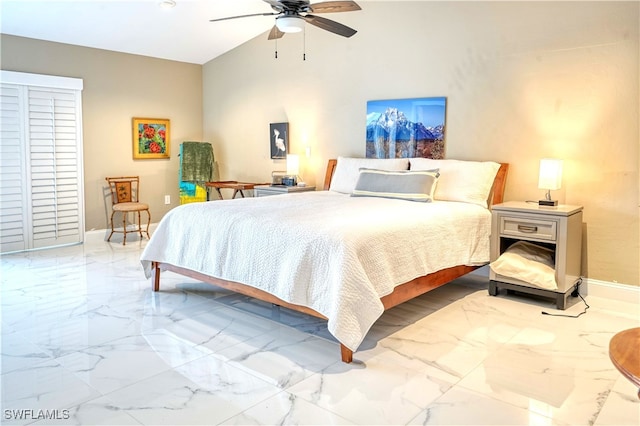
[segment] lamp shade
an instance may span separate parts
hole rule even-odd
[[[561,188],[562,176],[563,160],[547,158],[540,160],[539,179],[538,185],[539,189],[553,190],[557,190]]]
[[[286,156],[286,161],[287,175],[296,176],[299,174],[299,155],[290,154]]]
[[[282,16],[277,18],[276,19],[276,25],[279,30],[285,33],[294,33],[302,31],[304,28],[304,21],[301,17],[297,16]]]

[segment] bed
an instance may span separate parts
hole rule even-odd
[[[339,341],[342,361],[349,363],[369,329],[384,311],[460,277],[489,263],[490,205],[502,202],[508,164],[451,160],[405,159],[378,160],[340,157],[328,162],[323,190],[273,196],[187,204],[173,209],[162,218],[140,258],[146,277],[151,278],[153,291],[159,291],[161,271],[170,271],[239,293],[326,320],[329,331]]]

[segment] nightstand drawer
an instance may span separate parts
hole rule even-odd
[[[260,197],[284,194],[299,193],[311,191],[315,191],[315,186],[284,186],[258,185],[254,187],[254,197]]]
[[[557,235],[557,222],[555,221],[538,220],[506,216],[500,216],[500,235],[509,236],[520,238],[532,238],[552,241],[556,241]]]

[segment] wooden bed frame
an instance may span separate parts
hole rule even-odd
[[[262,290],[243,284],[213,277],[184,268],[161,262],[152,262],[153,276],[153,291],[159,291],[160,285],[160,269],[170,271],[238,293],[326,320],[325,316],[308,307],[288,303]],[[381,298],[384,309],[387,310],[402,303],[443,285],[480,267],[474,266],[460,265],[441,270],[412,280],[406,283],[396,286],[392,293]],[[502,203],[509,164],[503,162],[495,178],[489,199],[491,205]],[[323,189],[328,190],[338,161],[330,158],[327,167]],[[353,359],[353,351],[340,343],[342,362],[351,363]]]

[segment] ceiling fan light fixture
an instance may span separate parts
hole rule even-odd
[[[276,25],[278,29],[282,32],[287,33],[294,33],[299,32],[303,30],[305,21],[301,17],[297,16],[283,16],[276,18]]]

